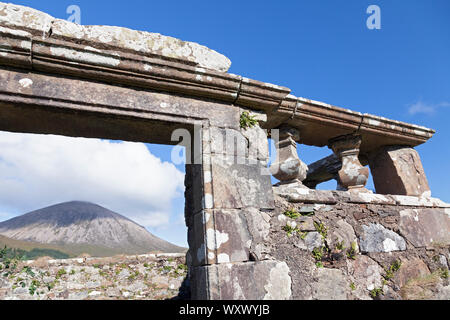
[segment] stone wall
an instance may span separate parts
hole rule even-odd
[[[57,260],[43,258],[33,261],[21,262],[14,268],[12,263],[8,269],[0,262],[0,300],[135,300],[184,299],[189,298],[189,285],[186,279],[187,271],[184,254],[148,254],[135,256],[118,256],[106,258],[84,258]]]
[[[270,215],[270,232],[265,242],[268,255],[279,261],[287,262],[292,284],[292,299],[450,299],[450,286],[448,276],[448,265],[450,257],[450,206],[436,199],[426,198],[392,196],[336,191],[321,191],[302,189],[283,192],[275,198],[276,209]]]

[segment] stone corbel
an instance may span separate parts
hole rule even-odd
[[[279,140],[274,142],[277,150],[277,160],[270,168],[270,172],[276,179],[280,180],[280,185],[287,184],[295,184],[307,188],[301,183],[306,177],[308,168],[306,164],[301,161],[298,156],[296,142],[300,140],[300,134],[298,130],[288,126],[284,125],[278,128],[279,136]],[[272,138],[274,138],[274,130],[272,130]]]
[[[360,162],[358,156],[362,139],[360,135],[351,134],[351,135],[340,136],[330,140],[328,146],[340,160],[342,163],[342,167],[339,171],[336,178],[338,185],[337,190],[346,191],[352,191],[365,192],[369,191],[365,188],[369,175],[369,169],[363,166]]]

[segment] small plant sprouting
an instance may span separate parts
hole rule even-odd
[[[354,284],[353,281],[350,285],[350,288],[353,290],[357,289],[356,288],[355,282]]]
[[[314,221],[313,223],[316,230],[322,237],[324,240],[327,236],[327,229],[323,223]]]
[[[323,268],[324,266],[322,262],[318,261],[317,263],[316,261],[316,267],[319,268]]]
[[[448,269],[444,268],[440,268],[442,269],[439,269],[439,276],[443,279],[448,279],[449,277],[449,273]]]
[[[285,210],[284,215],[292,219],[296,219],[300,217],[302,215],[299,212],[294,209],[290,209],[286,211]]]
[[[389,268],[385,269],[385,273],[384,278],[385,280],[389,280],[393,278],[394,277],[394,273],[400,269],[401,265],[401,261],[399,260],[395,260],[390,266]]]
[[[318,262],[322,260],[324,256],[324,255],[328,249],[324,246],[320,247],[317,247],[313,249],[312,254],[314,259]]]
[[[336,249],[339,251],[343,251],[341,250],[345,249],[344,244],[344,240],[341,241],[336,244]]]
[[[64,275],[67,274],[66,270],[63,268],[61,269],[59,269],[57,273],[56,278],[57,279],[62,278],[60,277]]]
[[[300,237],[303,241],[305,239],[308,234],[308,232],[302,232],[300,233]]]
[[[375,288],[370,291],[370,296],[373,298],[375,298],[383,294],[384,294],[384,292],[382,288]]]
[[[246,129],[251,128],[257,125],[258,122],[253,115],[252,117],[248,111],[245,111],[241,114],[240,119],[240,126],[242,129]]]
[[[29,291],[30,295],[34,295],[35,294],[37,289],[40,285],[39,281],[35,280],[32,280],[32,282],[29,288]]]
[[[287,233],[288,237],[292,237],[294,234],[299,233],[300,233],[300,231],[296,225],[295,223],[287,223],[282,229]]]
[[[354,240],[351,244],[351,248],[348,249],[346,254],[349,259],[355,260],[357,251],[357,244]]]

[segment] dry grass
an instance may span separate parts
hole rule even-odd
[[[416,278],[410,280],[401,288],[400,293],[403,299],[408,300],[427,300],[432,298],[434,294],[433,293],[441,279],[438,272],[431,273],[432,274]]]

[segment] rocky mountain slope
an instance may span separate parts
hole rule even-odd
[[[85,253],[95,256],[111,256],[117,254],[142,254],[154,251],[165,252],[183,252],[187,250],[172,244],[153,235],[144,228],[126,217],[93,203],[74,201],[59,204],[33,211],[0,223],[0,235],[16,240],[53,245],[65,252],[69,252],[75,255]]]

